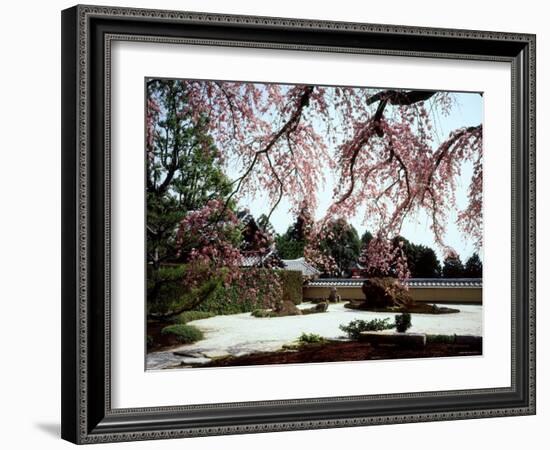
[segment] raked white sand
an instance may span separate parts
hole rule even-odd
[[[168,351],[149,353],[147,357],[147,369],[160,369],[173,367],[182,363],[200,363],[207,362],[208,358],[225,355],[241,355],[254,352],[278,350],[285,344],[295,341],[303,332],[318,334],[326,338],[336,338],[345,337],[339,326],[356,319],[370,320],[374,318],[389,318],[393,321],[395,313],[381,313],[353,310],[345,308],[343,303],[329,305],[328,312],[301,316],[291,316],[275,318],[255,318],[248,313],[220,316],[189,322],[203,331],[206,339]],[[459,309],[460,313],[439,315],[423,314],[411,314],[412,326],[408,331],[435,334],[459,334],[482,335],[482,305],[450,305]],[[312,307],[312,303],[303,303],[300,308]],[[190,356],[173,355],[175,351],[182,352]]]

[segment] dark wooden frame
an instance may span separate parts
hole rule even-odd
[[[86,443],[349,426],[534,414],[535,410],[535,35],[302,20],[89,6],[76,6],[62,12],[62,437],[76,443]],[[512,382],[511,387],[412,394],[377,395],[205,405],[124,409],[112,409],[110,399],[110,189],[110,103],[110,43],[116,39],[269,48],[497,61],[510,62],[512,69],[512,287]]]

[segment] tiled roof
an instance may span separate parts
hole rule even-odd
[[[291,260],[287,260],[283,259],[282,261],[285,266],[287,270],[301,271],[304,276],[310,276],[315,277],[320,275],[320,272],[315,268],[306,262],[304,258],[300,258]]]
[[[411,278],[404,283],[410,287],[425,288],[450,288],[454,287],[467,288],[482,288],[482,278]],[[307,285],[313,287],[329,287],[333,286],[342,287],[361,287],[365,280],[364,278],[350,279],[330,279],[316,279],[308,282]]]

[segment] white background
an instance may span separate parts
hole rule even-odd
[[[511,209],[511,198],[501,194],[510,191],[510,134],[509,130],[511,75],[508,63],[388,57],[381,56],[313,53],[234,48],[116,42],[112,48],[112,221],[112,314],[113,408],[124,408],[188,404],[320,397],[510,386],[510,221],[502,213]],[[142,93],[145,76],[151,76],[299,82],[340,85],[403,86],[425,89],[452,89],[484,93],[484,226],[486,230],[484,241],[484,348],[483,357],[377,361],[336,364],[288,365],[206,370],[143,371],[144,308],[138,305],[144,298],[144,173],[143,152],[143,131],[144,115]],[[181,389],[182,384],[196,386],[192,389]],[[404,82],[402,73],[408,73]]]
[[[5,448],[68,448],[69,444],[59,440],[60,355],[60,169],[60,9],[71,6],[71,2],[55,0],[48,2],[11,2],[2,9],[2,91],[1,126],[2,174],[0,178],[2,217],[0,224],[2,324],[0,328],[2,347],[2,362],[0,376],[1,445]],[[550,36],[546,22],[548,15],[536,1],[485,3],[467,0],[443,6],[437,1],[356,2],[352,0],[304,2],[280,0],[276,2],[232,1],[134,1],[130,3],[111,0],[107,4],[250,14],[358,21],[538,33],[538,171],[539,175],[538,198],[543,200],[548,189],[548,180],[542,169],[550,164],[547,149],[550,143],[546,125],[550,120],[547,103],[550,99],[547,81],[550,74],[547,55]],[[549,352],[546,347],[550,334],[542,319],[538,332],[538,416],[362,428],[206,438],[190,440],[117,444],[120,448],[181,448],[202,449],[224,447],[231,449],[266,448],[299,448],[307,445],[322,448],[368,446],[372,448],[449,449],[480,448],[543,448],[547,441],[545,426],[550,420],[550,399],[547,385]],[[538,314],[541,319],[550,314],[544,277],[550,268],[543,257],[548,248],[548,211],[540,200],[538,207],[538,271],[539,277]]]

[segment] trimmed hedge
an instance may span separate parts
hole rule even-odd
[[[303,278],[300,271],[296,271],[262,268],[247,269],[243,270],[243,282],[256,287],[258,292],[256,298],[243,298],[242,289],[239,284],[224,286],[219,279],[210,279],[197,288],[192,289],[181,283],[187,269],[185,265],[162,267],[159,271],[148,270],[147,289],[147,300],[148,314],[165,314],[171,311],[188,307],[191,311],[172,317],[171,321],[182,324],[190,321],[205,318],[209,316],[195,316],[195,314],[210,313],[217,315],[250,312],[256,309],[265,308],[267,304],[287,300],[296,305],[301,303],[303,299]],[[282,290],[282,298],[273,299],[273,274],[279,279]],[[198,303],[197,298],[203,298]]]
[[[283,270],[278,271],[282,286],[283,292],[283,301],[290,301],[296,305],[302,303],[303,299],[303,277],[301,271]]]
[[[157,272],[148,267],[147,292],[147,306],[148,314],[169,315],[175,310],[196,309],[195,305],[198,303],[203,303],[214,297],[222,282],[216,278],[209,279],[198,287],[194,288],[185,285],[182,281],[185,275],[187,269],[185,265],[163,266]],[[201,298],[200,302],[196,301]]]
[[[191,325],[179,324],[175,324],[164,327],[161,332],[162,335],[174,335],[179,342],[184,343],[192,343],[197,341],[203,339],[204,336],[201,330]]]
[[[204,319],[209,318],[215,316],[214,312],[202,311],[191,310],[183,312],[176,317],[176,322],[180,324],[185,324],[192,321]]]

